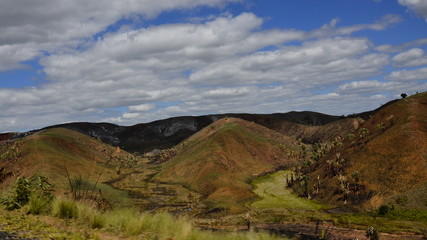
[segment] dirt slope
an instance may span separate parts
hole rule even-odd
[[[100,141],[79,133],[63,128],[45,130],[23,138],[3,141],[0,142],[0,181],[0,186],[4,187],[9,186],[14,179],[20,176],[30,177],[34,175],[40,175],[47,176],[56,187],[65,189],[67,185],[66,169],[71,177],[75,177],[79,175],[91,181],[95,182],[99,175],[101,174],[100,182],[119,176],[116,173],[115,168],[123,162],[132,160],[133,156],[117,148],[105,144]]]
[[[180,183],[205,195],[205,201],[213,203],[217,206],[223,206],[227,207],[236,203],[253,198],[254,196],[248,183],[253,177],[279,168],[296,164],[298,160],[290,153],[299,149],[298,142],[281,134],[251,122],[235,118],[224,118],[210,125],[197,133],[176,147],[177,155],[163,165],[162,171],[156,176],[157,180]]]
[[[321,177],[321,190],[319,197],[329,200],[340,201],[347,199],[355,204],[362,204],[368,208],[375,208],[383,204],[388,203],[403,207],[427,209],[427,93],[421,93],[393,103],[382,109],[365,122],[353,132],[354,136],[343,140],[343,145],[330,151],[328,156],[322,160],[317,170],[309,174],[312,186],[316,184],[317,175]]]

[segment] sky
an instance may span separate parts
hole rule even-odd
[[[413,94],[427,90],[427,0],[155,0],[96,0],[0,0],[0,132],[24,131],[67,122],[106,122],[129,125],[177,116],[225,113],[272,113],[294,111],[314,111],[334,115],[346,115],[374,109],[393,99],[400,98],[401,93]]]

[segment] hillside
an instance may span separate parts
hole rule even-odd
[[[156,149],[163,149],[172,147],[176,145],[193,134],[219,119],[230,117],[240,118],[249,121],[254,122],[265,127],[288,134],[286,129],[293,128],[299,128],[298,132],[291,132],[291,137],[299,137],[308,143],[314,139],[319,140],[318,137],[313,138],[311,132],[319,126],[328,125],[331,123],[345,121],[345,117],[341,116],[334,116],[313,112],[304,111],[306,112],[296,112],[265,114],[247,114],[239,113],[219,114],[199,116],[188,116],[176,117],[128,126],[121,126],[109,123],[98,123],[80,122],[68,123],[51,126],[41,129],[42,130],[54,128],[65,128],[76,131],[100,140],[110,145],[119,146],[123,149],[130,152],[146,153]],[[25,137],[41,130],[34,130],[25,133],[5,134],[0,134],[0,139]],[[310,126],[310,130],[307,131],[303,130],[305,126]],[[308,137],[304,134],[308,132]]]
[[[237,203],[255,198],[248,181],[256,176],[282,168],[294,166],[299,160],[294,154],[300,148],[297,141],[261,126],[241,119],[231,118],[225,118],[215,122],[184,141],[176,147],[177,151],[176,156],[163,164],[161,172],[154,177],[163,182],[173,182],[182,184],[204,195],[204,200],[216,206],[228,207]]]
[[[126,162],[134,159],[132,155],[112,146],[106,145],[100,141],[79,133],[63,128],[56,128],[41,131],[23,138],[4,141],[0,141],[0,187],[4,189],[9,187],[16,177],[30,177],[36,175],[46,176],[58,192],[69,192],[69,181],[68,176],[71,180],[79,178],[92,184],[96,182],[101,186],[101,182],[119,177],[115,169],[119,166],[126,164]]]
[[[353,133],[342,139],[340,144],[330,150],[328,154],[320,160],[314,171],[302,169],[308,176],[313,194],[322,199],[339,203],[348,202],[361,205],[366,208],[376,208],[383,204],[392,204],[402,208],[427,209],[427,149],[427,93],[421,93],[395,102],[385,107],[359,126]]]

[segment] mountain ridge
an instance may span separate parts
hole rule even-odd
[[[0,139],[4,140],[14,138],[19,138],[30,135],[39,131],[46,129],[62,127],[99,139],[108,144],[119,146],[123,149],[132,152],[146,153],[158,148],[163,149],[172,147],[198,131],[219,119],[230,117],[240,118],[245,120],[254,122],[271,129],[287,134],[292,134],[293,137],[300,138],[305,142],[312,142],[330,140],[330,139],[317,138],[313,137],[313,132],[319,132],[313,129],[306,137],[306,132],[301,129],[301,125],[310,126],[314,128],[332,123],[341,120],[357,118],[367,118],[382,108],[397,100],[393,100],[374,110],[346,116],[337,116],[309,111],[293,111],[285,113],[259,114],[237,113],[216,114],[196,116],[181,116],[158,120],[147,123],[142,123],[129,126],[121,126],[116,124],[103,122],[96,123],[92,122],[78,122],[66,123],[49,126],[43,128],[22,133],[0,133]],[[299,131],[287,131],[294,128],[299,129]],[[351,120],[346,127],[351,128]],[[335,129],[333,126],[328,129]]]

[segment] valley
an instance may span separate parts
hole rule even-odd
[[[103,239],[115,234],[133,239],[186,239],[180,229],[163,235],[152,229],[144,231],[142,225],[132,230],[122,224],[120,228],[107,220],[93,225],[94,216],[107,219],[110,211],[130,211],[134,214],[151,214],[153,218],[165,212],[185,223],[184,227],[200,234],[209,231],[231,234],[252,230],[261,231],[274,239],[365,239],[368,228],[372,227],[381,239],[425,239],[427,232],[427,93],[421,93],[385,105],[369,113],[345,117],[337,117],[308,112],[264,115],[234,114],[173,118],[150,123],[126,127],[103,123],[73,123],[53,126],[25,133],[9,133],[1,135],[0,148],[0,186],[3,192],[2,199],[13,198],[18,180],[39,176],[46,177],[52,186],[51,194],[57,198],[69,198],[89,205],[95,209],[93,215],[71,222],[66,218],[59,224],[72,224],[71,232],[85,225],[84,221],[92,222],[83,229],[92,237],[99,236]],[[9,217],[22,216],[22,222],[38,214],[25,215],[25,206],[6,213]],[[47,224],[51,221],[48,211],[38,217]],[[264,235],[253,238],[243,235],[238,239],[264,239]],[[41,190],[31,190],[34,195]]]

